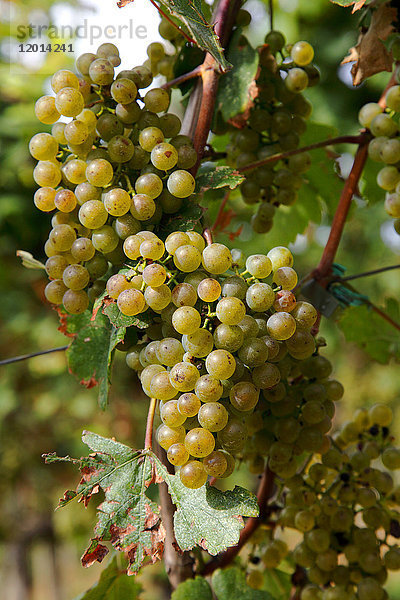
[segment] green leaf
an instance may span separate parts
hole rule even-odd
[[[26,251],[21,250],[17,250],[16,255],[21,259],[22,263],[22,264],[25,268],[41,270],[45,270],[46,269],[45,265],[36,259],[34,258],[32,254]]]
[[[244,112],[250,99],[249,90],[251,84],[255,78],[258,67],[258,52],[248,43],[244,45],[239,45],[239,40],[242,33],[240,28],[234,33],[227,52],[227,57],[234,66],[231,71],[221,78],[217,95],[217,107],[220,110],[225,121],[227,121],[237,115]]]
[[[337,4],[343,7],[348,7],[356,4],[360,4],[360,0],[330,0],[332,3]],[[365,2],[361,2],[361,6],[362,5],[367,1],[365,0],[363,1]]]
[[[339,326],[348,342],[353,342],[365,351],[368,355],[379,363],[386,364],[392,359],[400,360],[400,333],[380,316],[365,305],[361,306],[353,307],[348,308],[343,312],[339,321]],[[400,311],[399,304],[396,299],[388,298],[382,310],[386,313],[396,322],[400,324]]]
[[[185,202],[179,212],[171,216],[162,227],[163,234],[168,234],[177,231],[192,231],[200,221],[204,213],[204,209],[196,202],[191,200]]]
[[[240,600],[273,600],[273,596],[269,592],[261,590],[256,590],[250,587],[246,584],[245,573],[238,568],[232,567],[223,570],[219,569],[215,571],[212,577],[212,586],[215,594],[218,600],[231,600],[235,598],[240,598]]]
[[[128,574],[137,573],[147,556],[155,563],[162,555],[165,532],[162,526],[157,504],[147,497],[146,490],[155,480],[153,463],[149,455],[141,453],[111,439],[104,438],[94,433],[84,432],[82,438],[92,451],[90,455],[81,459],[61,458],[54,455],[45,455],[46,463],[61,461],[71,462],[79,465],[83,476],[75,491],[68,490],[58,506],[63,507],[73,499],[79,496],[86,506],[93,495],[97,493],[99,487],[104,491],[105,499],[97,508],[97,523],[95,529],[95,535],[82,558],[82,564],[86,567],[103,560],[109,550],[100,542],[111,542],[116,550],[128,552],[129,563]]]
[[[97,313],[95,320],[89,320],[89,310],[85,313],[86,323],[79,322],[82,326],[76,333],[72,342],[66,353],[70,371],[80,380],[81,384],[89,388],[99,384],[99,405],[104,410],[107,404],[114,349],[124,338],[126,331],[125,327],[115,328],[102,313]]]
[[[216,166],[204,165],[199,170],[196,180],[197,192],[205,192],[211,189],[219,189],[224,187],[228,187],[232,190],[239,186],[244,181],[245,177],[236,170],[226,166]]]
[[[118,307],[116,302],[111,302],[104,305],[102,312],[109,318],[110,322],[114,327],[121,328],[127,328],[133,326],[137,327],[139,329],[146,329],[150,324],[152,320],[151,314],[147,313],[140,314],[139,316],[127,316],[122,314]]]
[[[297,234],[302,234],[308,226],[310,221],[319,224],[321,217],[321,205],[316,195],[307,192],[304,185],[299,191],[298,198],[294,205],[289,207],[280,206],[274,216],[274,229],[280,232],[279,238],[281,245],[286,245],[296,240]]]
[[[115,556],[103,572],[101,573],[99,581],[91,588],[74,600],[137,600],[142,590],[142,586],[136,582],[134,577],[126,575],[126,572],[120,570],[117,565],[117,560]]]
[[[264,577],[265,583],[263,587],[269,592],[275,600],[287,600],[290,596],[290,592],[292,588],[291,575],[290,573],[287,573],[279,569],[266,569],[264,573]]]
[[[172,593],[171,600],[213,600],[212,592],[210,586],[206,580],[202,577],[197,576],[196,578],[185,581],[178,586],[176,590]]]
[[[182,550],[189,550],[198,545],[211,554],[215,555],[238,543],[240,531],[243,527],[243,516],[258,516],[259,510],[256,497],[249,491],[237,486],[232,490],[223,492],[207,484],[198,489],[188,489],[182,484],[178,475],[171,475],[155,455],[154,458],[157,471],[160,477],[167,483],[173,502],[177,507],[174,517],[174,527],[177,543]]]
[[[190,33],[200,48],[209,52],[219,64],[223,71],[227,71],[231,66],[224,56],[221,45],[212,25],[208,23],[202,11],[201,0],[161,0],[161,3],[169,9],[171,13],[186,25]]]

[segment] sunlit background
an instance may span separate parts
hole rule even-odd
[[[66,488],[76,485],[76,472],[69,466],[44,466],[40,455],[54,450],[60,455],[80,456],[86,451],[80,440],[80,430],[89,429],[139,448],[143,444],[146,401],[139,393],[133,374],[126,369],[123,354],[117,356],[110,407],[106,413],[100,413],[96,403],[96,390],[84,390],[67,372],[64,354],[61,352],[0,368],[1,475],[0,482],[0,576],[2,593],[7,600],[71,600],[97,580],[101,565],[82,570],[78,560],[91,536],[95,511],[75,504],[54,514],[54,507]],[[25,270],[15,256],[17,248],[27,250],[41,261],[50,219],[33,208],[32,196],[35,187],[32,176],[33,162],[27,151],[27,143],[32,135],[44,129],[34,118],[33,105],[37,97],[50,91],[49,76],[60,68],[72,68],[74,59],[82,52],[93,52],[102,42],[111,41],[119,46],[122,61],[121,70],[144,63],[148,43],[161,39],[158,33],[159,16],[149,0],[137,0],[120,10],[114,0],[71,2],[25,0],[0,3],[0,272],[0,359],[63,345],[66,339],[57,330],[57,316],[44,300],[45,277],[39,271]],[[275,0],[275,28],[283,30],[288,41],[307,39],[315,46],[317,63],[321,70],[321,84],[307,93],[314,106],[313,120],[335,126],[341,134],[357,133],[357,112],[361,105],[380,96],[389,74],[376,76],[356,90],[352,89],[348,66],[340,67],[340,61],[357,39],[357,16],[324,0]],[[384,366],[372,362],[355,345],[346,343],[334,323],[324,321],[321,332],[328,340],[326,354],[335,364],[335,375],[346,386],[346,395],[338,410],[337,420],[341,422],[351,417],[356,406],[385,402],[397,410],[400,385],[400,376],[396,364]],[[355,206],[337,259],[351,274],[399,262],[400,244],[381,202],[365,210],[360,201]],[[72,44],[73,52],[53,54],[19,52],[20,43],[49,43],[45,33],[41,39],[17,38],[30,24],[53,26],[57,32],[67,25],[78,31],[84,24],[97,38],[80,35],[74,40],[57,39],[50,42]],[[292,246],[298,272],[304,276],[317,264],[329,233],[330,217],[325,211],[321,223],[311,224]],[[357,289],[380,306],[388,295],[398,295],[399,279],[394,271],[359,281]],[[256,239],[247,223],[238,221],[235,226],[244,226],[234,246],[243,245],[248,253],[266,250],[281,242],[279,229]],[[261,43],[268,30],[267,1],[249,0],[244,6],[255,17],[246,34],[254,45]],[[150,600],[166,597],[165,576],[158,565],[142,576],[146,590],[143,598]],[[400,589],[393,578],[389,598],[400,599]],[[341,159],[343,173],[351,167],[351,155],[345,154]],[[111,27],[116,31],[125,26],[118,38],[109,38]],[[173,107],[178,112],[179,92],[174,92]],[[239,474],[242,483],[254,486],[254,482]],[[127,35],[127,25],[133,37]]]

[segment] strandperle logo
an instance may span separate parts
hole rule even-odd
[[[21,25],[17,26],[17,39],[22,40],[31,39],[42,39],[44,38],[52,40],[69,39],[87,39],[91,44],[95,41],[100,39],[117,40],[125,38],[130,39],[134,38],[143,39],[147,39],[147,27],[130,19],[125,24],[111,25],[111,24],[102,26],[98,25],[90,24],[88,20],[84,19],[83,23],[77,26],[65,25],[60,26],[44,24],[37,24]]]

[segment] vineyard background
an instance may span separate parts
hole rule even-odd
[[[95,390],[86,391],[67,373],[65,355],[61,352],[0,368],[1,477],[0,484],[0,577],[6,600],[69,600],[96,581],[102,566],[84,570],[77,566],[94,517],[94,508],[85,513],[75,504],[67,511],[53,512],[56,501],[75,475],[69,466],[45,467],[41,458],[43,452],[56,451],[58,455],[79,455],[84,451],[78,434],[84,427],[105,436],[113,436],[133,447],[143,445],[146,405],[132,373],[125,368],[123,354],[116,357],[110,408],[105,414],[98,411]],[[27,151],[27,140],[43,127],[34,119],[33,101],[49,88],[48,74],[60,68],[71,68],[62,55],[26,66],[10,63],[9,48],[16,44],[16,25],[30,22],[36,11],[47,10],[51,22],[65,21],[71,13],[78,19],[86,15],[104,25],[128,18],[146,25],[149,35],[144,41],[119,42],[123,68],[142,63],[148,43],[159,39],[157,13],[147,0],[137,0],[122,11],[110,0],[102,13],[87,11],[88,3],[62,3],[32,0],[28,2],[0,2],[3,20],[0,26],[0,195],[0,359],[63,345],[66,339],[57,330],[57,316],[44,301],[45,278],[40,271],[25,270],[15,256],[16,250],[23,248],[42,260],[48,222],[33,206],[32,160]],[[314,105],[312,121],[336,128],[339,134],[357,134],[357,110],[365,103],[378,98],[388,79],[388,74],[375,75],[357,90],[350,85],[349,66],[339,67],[340,61],[357,37],[357,16],[324,0],[281,0],[275,3],[275,28],[284,30],[288,39],[308,39],[316,49],[316,63],[322,74],[320,85],[305,92]],[[327,358],[334,357],[335,375],[345,386],[346,394],[337,411],[336,420],[342,422],[349,418],[357,406],[369,406],[376,402],[390,403],[395,413],[395,434],[400,435],[399,403],[400,373],[395,363],[382,367],[353,343],[348,343],[334,324],[324,320],[320,333],[328,339]],[[384,211],[381,192],[376,188],[376,200],[365,210],[363,199],[355,203],[337,259],[351,274],[395,263],[400,251],[400,238],[394,234],[392,222]],[[304,276],[317,264],[329,230],[332,206],[316,202],[314,221],[291,247],[299,274]],[[396,296],[398,277],[395,271],[358,281],[356,289],[381,307],[386,297]],[[248,253],[263,251],[282,241],[279,226],[265,236],[253,237],[247,226],[233,245],[245,248]],[[246,33],[253,44],[261,43],[268,26],[266,3],[252,0],[245,5],[255,18]],[[159,563],[140,576],[146,589],[145,600],[162,597],[165,581],[162,567]],[[400,579],[393,576],[389,590],[392,600],[400,599]],[[84,40],[80,40],[76,54],[92,50]],[[173,108],[178,111],[179,92],[174,92]],[[345,173],[350,159],[344,154],[341,161]],[[252,485],[242,473],[237,483]],[[239,215],[235,228],[240,226],[246,215]],[[340,147],[343,152],[352,148]]]

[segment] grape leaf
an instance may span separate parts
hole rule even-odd
[[[243,112],[248,104],[250,98],[249,91],[257,73],[259,57],[257,51],[248,43],[239,45],[239,41],[241,36],[241,31],[239,28],[232,37],[227,53],[227,57],[233,65],[232,70],[223,77],[220,82],[217,94],[217,106],[226,122],[230,119]]]
[[[212,586],[215,594],[218,600],[231,600],[234,598],[240,598],[240,600],[273,600],[273,596],[269,592],[262,590],[257,590],[247,586],[244,572],[236,567],[231,567],[223,570],[219,569],[215,571],[212,577]]]
[[[131,326],[135,326],[139,329],[146,329],[150,324],[152,320],[151,314],[145,313],[139,315],[133,316],[127,316],[122,314],[118,307],[116,302],[106,302],[103,306],[102,312],[109,318],[110,322],[114,327],[121,328],[126,328]]]
[[[46,268],[44,264],[33,257],[33,255],[29,252],[21,250],[16,250],[16,254],[21,260],[22,264],[25,268],[41,270],[45,270]]]
[[[216,166],[204,165],[199,170],[196,180],[197,191],[201,193],[211,189],[219,189],[224,187],[228,187],[233,190],[237,187],[244,181],[245,177],[236,170],[226,166]]]
[[[367,0],[330,0],[332,3],[337,4],[343,7],[347,7],[355,5],[352,12],[354,12],[361,9]]]
[[[205,578],[197,576],[195,579],[190,579],[183,582],[178,586],[176,590],[172,593],[171,600],[213,600],[212,592],[209,584]]]
[[[78,496],[87,505],[93,495],[101,488],[105,494],[105,499],[97,508],[98,521],[95,527],[95,536],[81,559],[83,566],[87,567],[102,561],[108,550],[101,542],[111,542],[115,549],[126,553],[129,561],[128,574],[136,574],[144,561],[148,556],[154,564],[162,555],[165,532],[160,520],[159,507],[145,495],[147,489],[155,480],[155,474],[151,458],[111,439],[104,438],[94,433],[84,431],[82,441],[94,452],[80,459],[61,458],[53,454],[44,456],[47,463],[62,461],[72,462],[79,465],[82,473],[82,478],[75,491],[68,490],[58,506],[62,507]]]
[[[142,586],[136,582],[134,577],[128,576],[125,571],[121,571],[118,567],[116,557],[114,557],[105,570],[101,573],[99,581],[87,591],[80,595],[74,600],[137,600],[142,590]]]
[[[200,221],[204,213],[204,209],[194,201],[190,200],[185,203],[178,212],[170,217],[161,227],[163,234],[168,234],[177,231],[192,231],[194,228]]]
[[[222,47],[212,25],[208,23],[202,10],[201,0],[159,0],[170,12],[174,16],[186,26],[193,38],[200,48],[209,52],[219,64],[223,72],[228,71],[231,66],[224,56]],[[122,8],[135,0],[118,0],[117,5]]]
[[[86,310],[86,323],[81,323],[82,327],[75,333],[73,340],[66,353],[69,369],[87,389],[99,384],[99,405],[104,410],[107,404],[114,350],[118,343],[123,340],[126,332],[124,327],[116,328],[109,322],[108,318],[98,312],[94,320],[90,320],[91,313]]]
[[[250,492],[238,486],[231,490],[223,492],[207,484],[198,489],[193,490],[183,486],[178,475],[171,475],[155,455],[154,457],[157,473],[166,482],[173,501],[177,508],[174,517],[174,525],[175,535],[178,545],[183,551],[191,549],[197,545],[208,551],[211,555],[215,555],[229,547],[237,544],[240,531],[243,527],[243,516],[258,516],[259,510],[256,497]]]
[[[343,311],[338,323],[348,342],[353,342],[365,351],[368,355],[379,363],[386,364],[392,359],[400,360],[400,333],[376,313],[365,305],[350,307]],[[386,300],[386,304],[383,309],[395,322],[400,323],[400,308],[397,300],[390,298]]]

